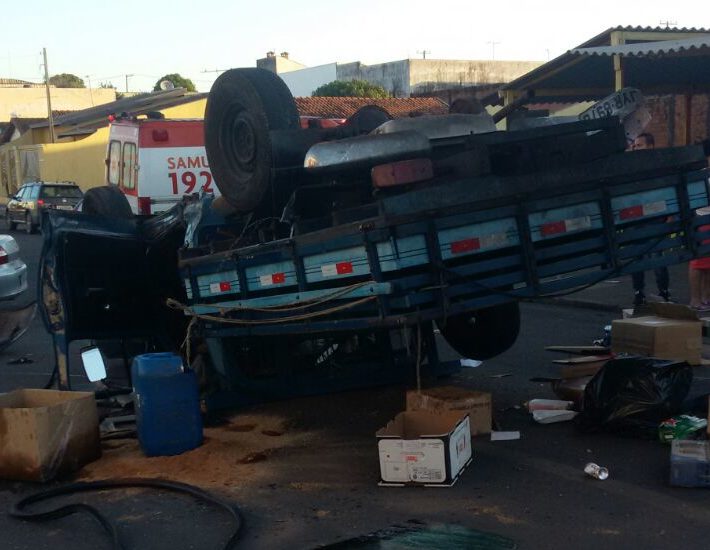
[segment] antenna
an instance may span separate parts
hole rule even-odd
[[[173,90],[175,87],[172,81],[168,80],[162,80],[159,85],[160,89],[164,91]]]
[[[491,59],[494,60],[495,60],[495,46],[501,43],[501,42],[496,41],[493,40],[489,41],[488,40],[487,44],[491,45]]]
[[[677,26],[677,22],[675,21],[671,21],[667,20],[665,21],[659,21],[660,26],[661,25],[665,25],[666,30],[667,29],[671,27],[669,26]]]
[[[422,55],[422,57],[425,61],[426,60],[426,56],[432,52],[428,50],[417,50],[417,53]]]

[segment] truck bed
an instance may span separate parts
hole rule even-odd
[[[697,227],[704,223],[693,211],[708,204],[708,177],[703,149],[699,146],[609,155],[601,159],[531,175],[487,176],[449,181],[377,201],[377,216],[282,240],[210,254],[198,249],[184,249],[178,265],[187,295],[186,311],[203,317],[208,335],[260,335],[365,329],[405,326],[523,298],[534,298],[572,291],[618,275],[681,262],[710,251]]]

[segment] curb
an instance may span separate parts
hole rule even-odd
[[[565,307],[588,309],[599,311],[609,312],[617,314],[622,314],[623,307],[618,305],[608,304],[601,303],[576,299],[562,298],[538,298],[525,301],[532,303],[540,303]]]

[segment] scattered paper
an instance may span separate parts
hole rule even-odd
[[[527,404],[528,411],[531,412],[541,410],[564,410],[571,409],[575,402],[570,401],[547,399],[532,399]]]
[[[478,367],[483,364],[483,361],[473,360],[475,359],[462,358],[460,361],[461,366],[464,367],[470,368],[474,368]]]
[[[535,421],[542,424],[547,424],[572,420],[578,413],[577,411],[567,410],[534,410],[532,414]]]
[[[520,439],[520,431],[491,431],[491,441],[501,441],[516,440]]]

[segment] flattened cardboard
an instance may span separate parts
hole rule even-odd
[[[380,466],[380,486],[395,486],[416,485],[448,487],[453,485],[472,459],[470,431],[468,415],[460,412],[448,412],[438,413],[423,410],[402,412],[376,433]]]
[[[701,365],[702,339],[702,324],[695,312],[688,307],[679,304],[661,303],[652,303],[645,311],[648,315],[612,321],[612,352],[617,353],[629,353],[673,360],[684,360],[693,365]]]
[[[455,386],[442,386],[423,389],[421,391],[411,390],[407,392],[407,411],[424,410],[439,412],[450,411],[465,412],[469,414],[471,436],[491,433],[492,423],[492,394]]]
[[[97,410],[94,394],[90,392],[74,392],[49,390],[23,389],[0,395],[0,478],[33,481],[47,481],[57,476],[75,471],[85,464],[98,458],[101,454]]]

